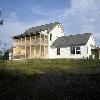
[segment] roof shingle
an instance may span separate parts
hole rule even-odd
[[[91,35],[91,33],[84,33],[86,34],[82,34],[72,35],[59,37],[55,40],[51,46],[53,48],[65,47],[69,46],[73,46],[86,45]]]
[[[24,34],[18,35],[18,37],[21,36],[29,35],[38,33],[42,31],[47,30],[49,32],[52,28],[58,24],[59,24],[59,22],[56,22],[52,23],[43,25],[30,28],[23,33]],[[17,36],[12,37],[14,38],[15,37],[16,39]]]

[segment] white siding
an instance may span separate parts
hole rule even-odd
[[[52,58],[53,54],[53,51],[51,47],[50,47],[55,40],[59,37],[64,36],[64,31],[61,25],[59,23],[58,25],[54,27],[48,35],[48,44],[49,42],[48,46],[49,44],[48,49],[48,57],[51,58]],[[52,34],[52,40],[50,42],[50,34]]]
[[[91,54],[91,50],[92,46],[95,46],[96,45],[95,42],[93,35],[91,35],[86,45],[88,49],[88,51],[87,58],[88,56],[88,59]]]
[[[52,60],[54,58],[86,58],[87,57],[86,50],[86,46],[80,46],[81,52],[81,54],[74,54],[76,55],[71,54],[70,49],[70,47],[62,48],[60,48],[60,55],[57,55],[57,48],[52,48],[52,52],[51,56]]]
[[[95,41],[93,35],[91,35],[86,45],[82,46],[80,46],[81,52],[81,54],[74,54],[76,55],[72,54],[71,55],[70,48],[71,47],[60,48],[60,55],[57,55],[57,48],[54,48],[50,49],[49,47],[50,51],[49,49],[50,53],[49,51],[50,55],[49,58],[53,58],[51,59],[56,58],[87,58],[88,56],[88,59],[91,54],[91,50],[92,46],[95,46]]]

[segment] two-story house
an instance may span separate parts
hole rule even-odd
[[[13,59],[23,59],[38,58],[51,58],[52,53],[51,48],[52,47],[50,47],[55,40],[59,37],[64,36],[64,32],[63,28],[61,24],[57,22],[53,23],[52,23],[44,25],[33,27],[25,31],[23,34],[19,35],[13,37]]]
[[[65,36],[64,30],[62,25],[58,22],[54,22],[56,23],[52,23],[44,25],[33,27],[25,31],[24,33],[13,37],[13,59],[16,60],[24,59],[41,58],[47,59],[64,58],[86,58],[95,57],[100,58],[100,51],[99,47],[97,50],[95,42],[93,35],[94,34],[89,33],[73,35]]]

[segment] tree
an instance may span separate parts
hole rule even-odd
[[[3,25],[3,20],[0,20],[0,25]],[[0,18],[1,16],[1,10],[0,12]]]
[[[1,47],[0,55],[0,59],[5,60],[9,60],[9,53],[10,49],[7,49],[7,43],[5,43],[1,42],[0,44],[2,48]]]
[[[4,64],[4,56],[6,48],[5,48],[7,44],[8,43],[3,43],[0,39],[0,45],[2,48],[2,44],[4,46],[0,52],[0,57],[3,61]],[[0,20],[0,25],[3,25],[3,20]],[[1,13],[2,11],[0,9],[0,16],[1,18]]]
[[[9,49],[5,51],[4,56],[4,60],[9,60]]]
[[[0,43],[1,49],[0,47],[1,51],[0,50],[1,54],[1,58],[4,65],[5,61],[6,60],[7,60],[9,56],[9,54],[7,50],[7,43],[1,41]]]
[[[0,60],[2,60],[2,51],[0,51]]]

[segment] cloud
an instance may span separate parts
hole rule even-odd
[[[17,13],[15,12],[10,12],[10,17],[14,20],[18,20]]]
[[[0,41],[4,42],[2,43],[7,43],[7,48],[11,47],[12,45],[12,38],[10,38],[16,35],[24,33],[24,31],[31,27],[43,24],[45,24],[49,21],[47,20],[39,20],[32,22],[29,21],[28,23],[24,23],[23,21],[20,21],[18,17],[16,12],[10,12],[9,14],[5,14],[7,15],[7,19],[4,20],[4,25],[2,26],[0,26]],[[0,45],[0,49],[1,47],[3,45]]]
[[[41,6],[37,6],[35,5],[31,7],[28,8],[34,13],[40,15],[47,16],[47,12],[46,14],[45,12]]]
[[[63,11],[63,14],[60,15],[60,21],[63,23],[65,31],[66,31],[66,34],[74,34],[88,32],[92,32],[94,35],[99,45],[100,43],[100,32],[99,34],[100,30],[100,20],[99,22],[100,18],[100,0],[94,1],[96,0],[71,0],[70,5],[71,3],[69,10],[68,8]]]
[[[65,17],[64,21],[67,21],[70,26],[70,22],[72,27],[73,26],[77,28],[75,29],[79,28],[80,29],[75,31],[77,32],[84,31],[91,31],[89,30],[94,31],[98,30],[97,29],[97,27],[95,27],[95,24],[100,24],[98,21],[99,21],[100,15],[100,6],[99,8],[100,2],[95,2],[95,0],[71,0],[71,6],[69,10],[66,10],[65,14],[64,15],[64,19]],[[98,1],[100,0],[96,0]]]
[[[67,7],[62,10],[61,9],[50,11],[47,8],[46,10],[41,6],[36,6],[36,5],[29,8],[33,13],[34,14],[36,14],[40,16],[45,16],[45,17],[38,20],[34,20],[34,22],[31,22],[29,19],[29,22],[23,22],[21,19],[20,21],[17,12],[11,12],[9,13],[9,17],[5,19],[5,21],[4,26],[1,26],[0,33],[0,40],[9,42],[8,43],[10,47],[12,43],[12,41],[11,37],[14,35],[20,34],[24,32],[24,31],[30,27],[36,26],[39,25],[48,23],[57,21],[61,22],[64,27],[64,28],[66,35],[73,34],[88,32],[92,32],[94,35],[95,39],[97,42],[97,44],[100,44],[100,5],[100,0],[70,0],[70,4],[69,8]]]
[[[7,12],[6,16],[7,14],[7,19],[4,20],[4,25],[2,26],[0,26],[0,41],[5,42],[7,42],[9,48],[10,47],[12,46],[12,38],[10,38],[14,35],[20,34],[24,32],[24,29],[25,31],[27,27],[30,27],[25,23],[20,22],[17,16],[17,13],[15,12],[11,12],[8,14]]]
[[[40,16],[41,15],[47,17],[47,18],[43,20],[47,20],[48,18],[48,22],[51,17],[51,19],[58,18],[56,17],[62,13],[62,10],[58,9],[58,10],[49,11],[48,9],[44,9],[42,6],[36,5],[34,5],[28,8],[34,13],[32,14],[36,14]]]
[[[0,11],[2,11],[2,8],[0,8]]]
[[[96,38],[97,42],[97,44],[100,44],[100,32],[99,34],[100,30],[100,20],[99,22],[100,18],[100,0],[95,0],[97,1],[93,0],[70,0],[70,4],[69,9],[67,6],[66,8],[62,10],[58,9],[59,10],[54,10],[49,13],[49,11],[47,11],[47,12],[40,8],[43,8],[41,7],[40,6],[37,12],[37,14],[40,14],[44,16],[47,16],[47,18],[42,21],[49,22],[60,21],[63,25],[67,36],[69,34],[73,34],[82,33],[89,32],[93,33],[95,38]]]

